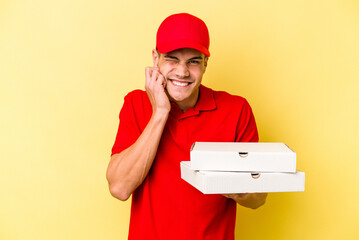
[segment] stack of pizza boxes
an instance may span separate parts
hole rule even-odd
[[[185,161],[181,162],[181,178],[205,194],[220,194],[243,193],[266,192],[293,192],[304,191],[305,179],[305,173],[296,170],[296,153],[283,143],[249,143],[227,142],[197,142],[193,144],[190,154],[190,161]]]

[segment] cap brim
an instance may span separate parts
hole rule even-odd
[[[210,54],[210,53],[208,49],[201,44],[195,41],[187,40],[177,40],[175,41],[158,44],[161,46],[157,46],[157,50],[161,53],[167,53],[176,50],[184,48],[190,48],[195,49],[199,51],[209,58]]]

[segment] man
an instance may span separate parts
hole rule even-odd
[[[205,72],[210,54],[208,29],[203,21],[192,15],[183,13],[171,15],[163,21],[157,32],[156,49],[152,51],[154,67],[147,67],[145,73],[146,81],[145,85],[146,91],[136,90],[127,95],[120,115],[120,123],[107,173],[110,191],[113,196],[124,201],[132,195],[132,201],[129,239],[151,239],[162,240],[181,239],[185,240],[194,239],[234,239],[234,232],[236,213],[236,202],[247,207],[256,208],[265,203],[266,194],[204,195],[180,178],[180,162],[190,160],[190,149],[192,144],[197,141],[231,142],[235,141],[254,142],[258,141],[258,134],[253,114],[249,105],[244,98],[223,92],[214,91],[201,85],[202,77]]]

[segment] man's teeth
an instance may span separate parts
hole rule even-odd
[[[184,82],[172,81],[173,84],[177,86],[186,86],[190,84],[188,82]]]

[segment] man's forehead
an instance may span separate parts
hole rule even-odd
[[[167,53],[163,53],[164,56],[181,56],[189,58],[200,57],[200,58],[204,58],[204,54],[199,51],[195,49],[189,48],[181,48],[183,49],[178,49]]]

